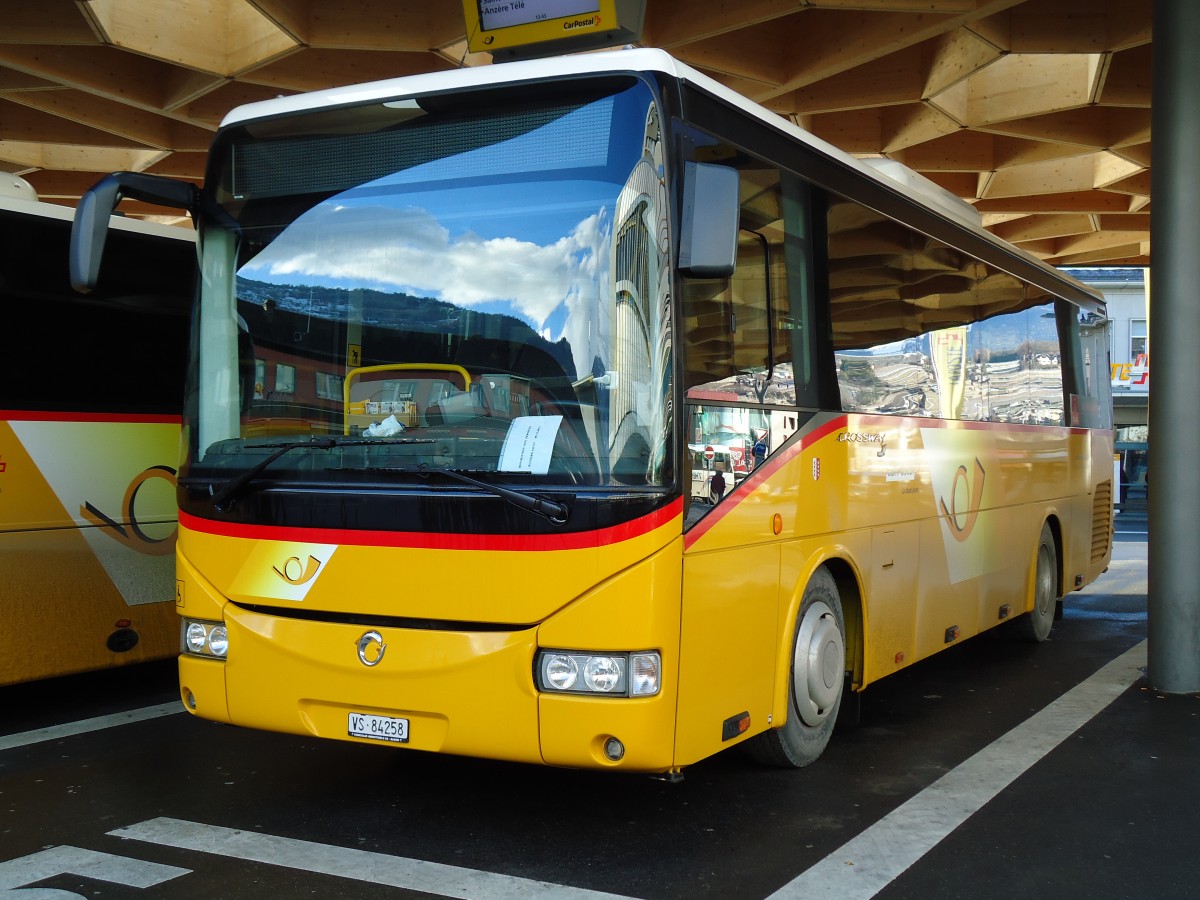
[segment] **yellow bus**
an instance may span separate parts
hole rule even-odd
[[[0,301],[5,311],[0,332],[0,685],[172,656],[178,647],[173,566],[176,523],[175,470],[178,458],[187,326],[196,262],[194,234],[188,229],[115,219],[104,274],[90,298],[74,293],[67,278],[72,209],[40,201],[24,179],[2,174],[0,182]]]
[[[821,755],[839,712],[873,682],[991,627],[1010,623],[1036,641],[1048,636],[1061,596],[1092,581],[1109,562],[1112,513],[1112,432],[1102,297],[990,235],[969,208],[908,172],[858,162],[657,50],[627,50],[443,72],[274,100],[233,110],[217,133],[203,190],[126,175],[110,176],[79,207],[79,245],[90,248],[119,195],[189,206],[198,222],[203,277],[185,406],[178,553],[181,701],[197,717],[284,732],[470,756],[671,775],[735,744],[770,764],[801,767]],[[732,473],[719,500],[692,492],[696,424],[740,430],[745,473]]]

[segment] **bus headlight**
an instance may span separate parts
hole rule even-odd
[[[544,650],[539,653],[537,665],[538,689],[550,693],[600,694],[625,697],[652,696],[658,694],[661,688],[661,658],[657,652],[620,653],[602,654],[560,650]]]
[[[228,651],[228,634],[225,624],[218,622],[183,619],[183,628],[182,652],[189,654],[218,659],[225,659]]]
[[[624,674],[623,660],[615,657],[599,656],[588,657],[584,667],[584,683],[589,690],[602,693],[611,693],[623,684]]]
[[[575,659],[568,655],[559,654],[545,656],[542,668],[543,677],[548,686],[556,690],[570,690],[575,686],[578,676],[578,664]]]

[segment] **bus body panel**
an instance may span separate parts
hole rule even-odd
[[[178,549],[182,557],[203,574],[218,596],[240,604],[281,606],[317,612],[355,614],[369,608],[372,616],[528,626],[542,621],[600,582],[659,551],[679,530],[679,518],[668,509],[622,531],[629,537],[593,532],[540,538],[479,535],[415,535],[323,529],[228,528],[186,515]],[[295,539],[310,535],[310,540],[272,539],[276,534]]]
[[[780,577],[780,545],[774,542],[702,553],[690,552],[684,560],[683,626],[681,640],[677,762],[684,766],[717,752],[730,738],[723,737],[722,722],[739,715],[749,714],[751,729],[760,731],[769,725],[776,670],[778,611],[784,600]]]
[[[680,521],[677,517],[666,529],[677,535],[668,545],[644,560],[635,560],[538,626],[538,648],[607,651],[658,651],[662,658],[661,690],[655,697],[619,698],[539,693],[540,730],[543,760],[548,764],[583,767],[611,767],[616,764],[604,755],[604,744],[610,736],[619,739],[625,748],[621,767],[636,771],[663,772],[673,767],[676,761],[676,713],[681,653],[680,642],[681,556]]]
[[[724,634],[743,639],[739,619],[759,608],[768,570],[779,567],[778,620],[750,631],[775,637],[772,653],[773,679],[747,668],[741,696],[749,696],[774,683],[773,716],[785,715],[794,623],[805,584],[816,566],[835,558],[854,571],[859,593],[842,604],[864,598],[861,613],[865,640],[855,684],[859,688],[971,636],[1031,610],[1037,545],[1043,523],[1051,521],[1063,537],[1060,563],[1065,593],[1092,581],[1106,566],[1112,549],[1094,552],[1098,519],[1110,515],[1102,484],[1099,505],[1092,500],[1108,472],[1096,462],[1105,456],[1105,433],[1063,428],[1008,428],[924,419],[848,416],[818,423],[762,478],[750,477],[690,535],[685,561],[683,665],[680,708],[681,760],[692,755],[683,735],[696,734],[696,759],[720,748],[703,738],[705,724],[716,720],[721,691],[686,667],[695,657],[719,652]],[[760,537],[775,515],[781,518],[781,540],[775,544]],[[722,605],[697,599],[715,591],[726,595]],[[859,654],[849,645],[848,669]],[[748,733],[761,731],[765,723],[755,720]]]
[[[680,518],[670,515],[665,524],[642,535],[597,548],[539,552],[456,550],[323,544],[236,538],[182,529],[178,547],[181,611],[186,617],[226,622],[231,650],[226,662],[181,658],[181,682],[186,706],[203,717],[285,732],[349,740],[346,716],[359,713],[408,718],[411,748],[484,757],[575,766],[611,765],[603,755],[605,740],[616,736],[627,747],[622,766],[635,771],[665,771],[673,766],[676,676],[679,654]],[[591,651],[658,651],[664,661],[660,694],[645,698],[538,694],[534,687],[535,654],[539,648]],[[387,622],[387,599],[372,603],[379,613],[352,624],[333,620],[344,612],[328,609],[357,572],[421,572],[440,556],[446,561],[417,579],[381,578],[380,594],[406,597],[424,592],[455,601],[441,606],[402,605],[405,620],[417,609],[444,623],[426,628]],[[377,665],[364,666],[355,647],[367,630],[378,630],[387,648]],[[521,630],[483,629],[479,625],[537,612],[537,618]],[[551,600],[543,613],[522,602],[527,595]],[[310,557],[319,563],[303,585],[304,562]],[[446,620],[448,611],[463,616],[459,629]],[[587,572],[614,573],[587,583]],[[243,589],[256,579],[257,594]],[[353,600],[363,601],[361,583]]]
[[[675,530],[676,537],[661,549],[644,556],[636,546],[631,544],[627,561],[606,578],[572,600],[538,625],[538,642],[541,647],[559,649],[604,650],[660,650],[668,661],[677,659],[680,627],[681,564],[682,542],[678,536],[679,523],[677,519],[666,528]]]
[[[228,602],[199,574],[211,558],[194,550],[195,536],[183,529],[177,569],[181,583],[181,613],[191,618],[225,621],[229,633],[230,659],[219,661],[183,656],[180,662],[181,689],[188,709],[201,717],[284,732],[350,740],[347,717],[351,712],[408,718],[411,748],[537,762],[537,704],[531,685],[535,630],[471,632],[378,626],[287,617],[249,610]],[[375,666],[365,666],[356,648],[362,635],[378,629],[386,646]]]
[[[0,685],[165,657],[178,648],[178,623],[172,603],[172,555],[175,537],[174,468],[179,432],[178,423],[59,420],[12,411],[0,424],[0,632]]]
[[[901,669],[914,658],[917,635],[917,620],[911,600],[918,596],[921,575],[920,538],[921,522],[899,522],[873,528],[871,536],[871,565],[866,574],[863,595],[870,599],[862,613],[866,623],[859,634],[869,634],[864,653],[857,654],[861,664],[855,670],[854,680],[856,685],[862,686]]]
[[[534,648],[534,632],[459,632],[380,628],[386,648],[377,664],[367,669],[359,660],[355,646],[367,629],[360,625],[286,619],[228,607],[225,616],[231,644],[240,651],[225,664],[230,720],[272,730],[351,740],[347,733],[349,713],[371,714],[409,719],[408,748],[511,760],[538,761],[537,705],[530,675]]]

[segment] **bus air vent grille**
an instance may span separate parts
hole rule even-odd
[[[1097,562],[1103,560],[1111,545],[1113,529],[1112,480],[1107,480],[1097,485],[1093,496],[1091,562]]]

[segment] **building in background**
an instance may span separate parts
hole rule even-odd
[[[1149,344],[1149,307],[1147,270],[1139,267],[1068,268],[1068,273],[1105,294],[1110,322],[1109,346],[1116,434],[1115,448],[1121,457],[1121,510],[1128,512],[1145,511],[1148,447],[1148,400],[1150,385]]]

